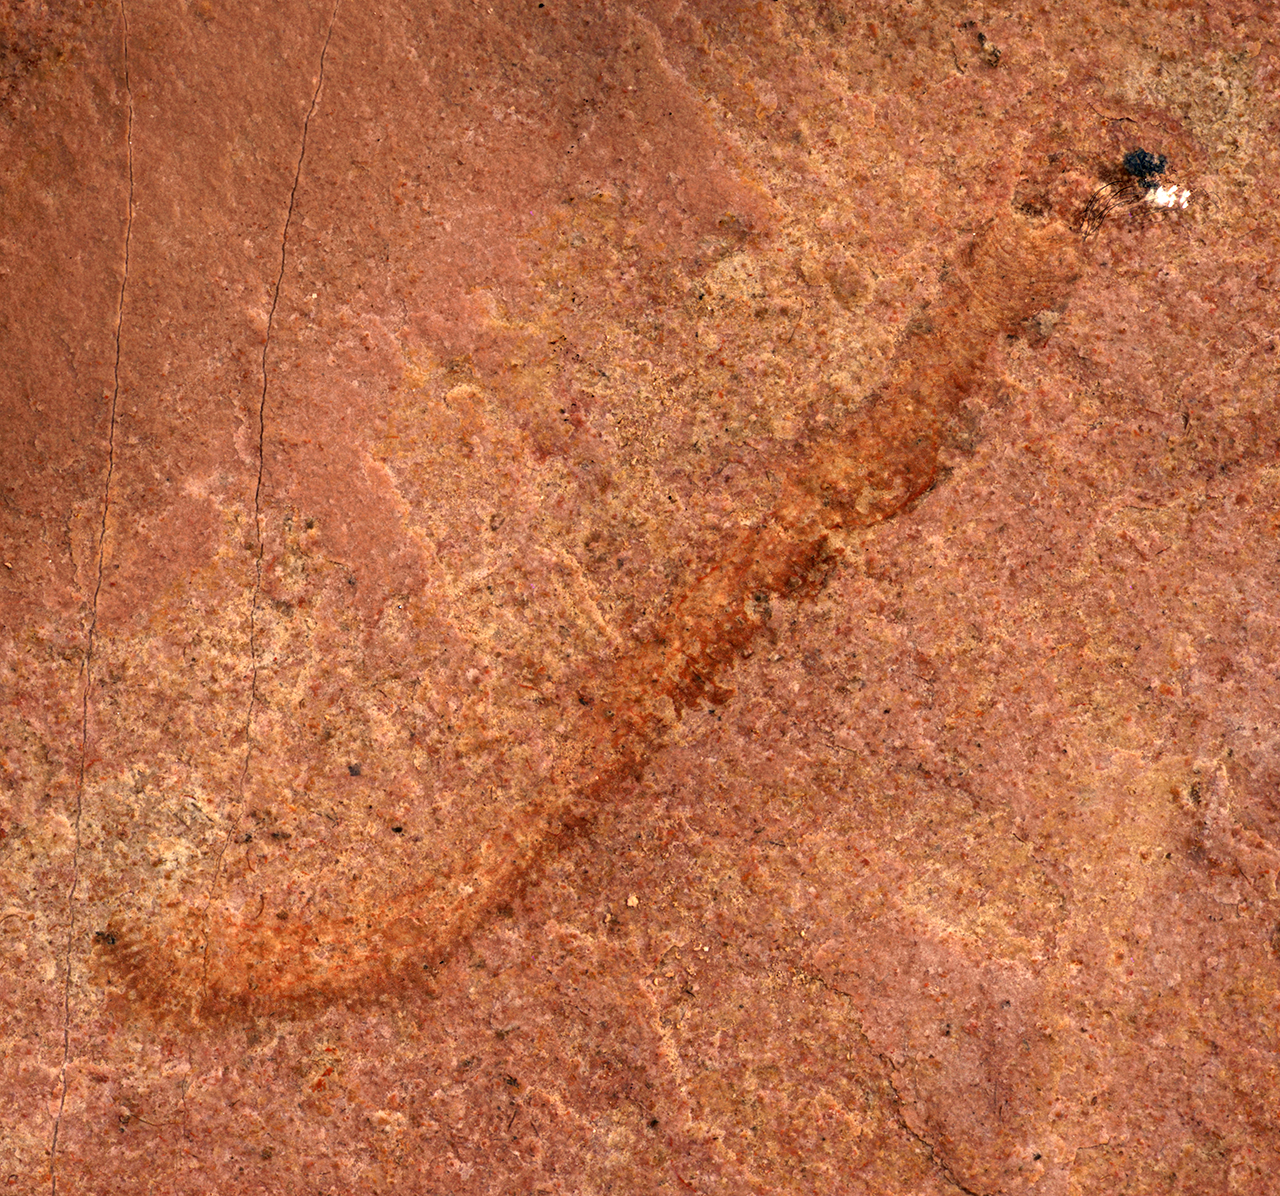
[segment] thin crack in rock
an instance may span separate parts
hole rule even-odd
[[[988,1196],[967,1186],[958,1178],[945,1160],[939,1154],[933,1142],[927,1137],[910,1126],[903,1111],[903,1098],[896,1082],[898,1071],[892,1061],[882,1052],[878,1056],[887,1069],[887,1078],[895,1098],[893,1113],[896,1121],[905,1134],[918,1143],[924,1149],[930,1160],[945,1180],[966,1196]]]
[[[854,996],[817,975],[815,978],[824,989],[848,1001],[850,1010],[850,1020],[867,1051],[883,1065],[885,1077],[893,1094],[893,1117],[903,1133],[920,1145],[945,1181],[967,1196],[985,1196],[960,1181],[946,1161],[939,1154],[933,1142],[924,1135],[912,1128],[906,1119],[902,1108],[904,1100],[896,1082],[898,1069],[886,1052],[880,1050],[873,1044],[860,1019],[854,1012]]]
[[[288,237],[305,159],[310,122],[317,109],[323,84],[326,58],[336,23],[340,0],[335,0],[319,59],[317,81],[303,125],[299,152],[282,232],[279,269],[276,277],[263,345],[261,364],[262,383],[258,412],[257,467],[253,504],[255,536],[255,579],[250,611],[250,694],[245,719],[245,754],[239,785],[240,805],[242,809],[253,749],[253,722],[257,704],[259,667],[257,633],[257,616],[261,597],[264,544],[262,529],[261,497],[265,466],[265,420],[269,378],[268,366],[271,337],[286,268]],[[199,992],[203,995],[208,988],[210,927],[208,913],[221,875],[225,853],[241,824],[238,816],[225,836],[218,852],[201,916],[203,927],[200,955],[202,962]]]
[[[59,1081],[59,1096],[49,1147],[51,1194],[57,1195],[58,1142],[68,1089],[73,945],[75,934],[75,903],[80,877],[81,832],[88,753],[88,732],[93,660],[100,596],[103,582],[106,534],[114,467],[115,436],[120,386],[123,316],[128,283],[134,210],[134,171],[132,138],[134,111],[129,64],[129,33],[127,8],[121,0],[123,75],[126,104],[125,141],[128,185],[121,283],[118,293],[114,337],[113,380],[108,428],[107,465],[103,491],[101,520],[98,532],[96,576],[91,602],[90,618],[82,667],[83,687],[80,746],[73,826],[73,872],[67,898],[68,924],[64,963],[63,1012],[63,1047]]]

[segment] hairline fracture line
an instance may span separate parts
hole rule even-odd
[[[240,805],[242,810],[252,751],[252,729],[257,697],[258,655],[256,617],[260,600],[264,549],[262,529],[261,496],[265,464],[265,415],[268,387],[268,359],[271,336],[285,273],[287,257],[287,242],[305,158],[310,121],[316,113],[323,84],[326,58],[336,23],[340,0],[335,0],[324,42],[321,49],[316,86],[303,125],[299,154],[282,233],[280,263],[272,298],[262,352],[262,383],[258,414],[258,469],[254,492],[255,558],[255,579],[250,614],[251,687],[245,721],[245,755],[240,780]],[[210,934],[209,913],[227,849],[240,825],[238,814],[219,850],[206,896],[202,945],[203,965],[200,991],[201,997],[207,984]]]
[[[125,0],[121,0],[123,72],[126,101],[126,155],[128,188],[122,275],[117,299],[113,377],[108,434],[107,465],[98,538],[97,566],[82,668],[83,678],[81,735],[73,830],[73,872],[67,900],[68,920],[64,967],[63,1006],[63,1048],[60,1072],[60,1093],[51,1136],[49,1155],[51,1194],[57,1195],[58,1142],[68,1089],[72,960],[75,931],[75,900],[78,888],[82,817],[87,766],[87,743],[89,708],[98,607],[104,572],[105,543],[111,488],[114,470],[114,441],[120,385],[123,316],[129,272],[132,228],[134,216],[134,171],[132,137],[134,110],[129,64],[129,31]]]

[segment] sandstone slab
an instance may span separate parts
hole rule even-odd
[[[1277,67],[1263,6],[1128,9],[1104,28],[1089,10],[1034,14],[898,5],[161,5],[17,7],[0,23],[4,225],[0,623],[2,680],[0,1177],[19,1192],[1267,1192],[1280,1163],[1276,1122],[1280,442],[1275,303]],[[1193,200],[1185,212],[1122,203],[1086,238],[1079,215],[1136,144],[1160,153]]]

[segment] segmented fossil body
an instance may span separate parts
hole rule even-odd
[[[424,879],[372,916],[366,911],[282,920],[260,909],[234,914],[218,906],[167,910],[161,924],[113,926],[94,949],[105,979],[136,1009],[164,1022],[195,1023],[359,999],[414,983],[461,939],[539,873],[544,860],[639,768],[682,712],[699,700],[725,701],[726,671],[766,626],[768,595],[801,596],[819,589],[840,552],[841,535],[897,516],[927,492],[939,476],[939,455],[965,396],[981,383],[993,343],[1039,313],[1063,306],[1083,268],[1082,238],[1063,221],[1033,222],[1011,213],[983,228],[951,270],[944,298],[912,323],[881,386],[854,412],[819,427],[789,456],[793,463],[767,516],[723,546],[717,560],[674,598],[659,632],[636,648],[622,651],[593,683],[594,699],[579,709],[571,745],[545,776],[535,778],[502,832],[484,840],[452,875]]]

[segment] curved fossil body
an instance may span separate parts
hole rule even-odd
[[[115,925],[96,944],[98,965],[131,1007],[162,1022],[193,1023],[316,1007],[335,1000],[354,1001],[422,981],[423,973],[532,878],[563,835],[578,827],[637,769],[683,712],[699,699],[726,700],[720,685],[730,664],[766,626],[767,596],[811,593],[819,589],[839,551],[832,537],[895,517],[928,491],[939,474],[939,451],[966,395],[981,382],[992,345],[1039,312],[1063,305],[1082,270],[1081,237],[1061,221],[1034,223],[1012,214],[982,229],[953,270],[942,302],[911,325],[882,386],[856,411],[812,433],[796,455],[769,515],[724,546],[720,559],[677,596],[658,635],[618,655],[579,714],[571,745],[510,818],[503,833],[485,839],[445,881],[433,876],[407,888],[375,917],[365,912],[280,921],[263,909],[235,915],[217,905],[169,910],[163,925]]]

